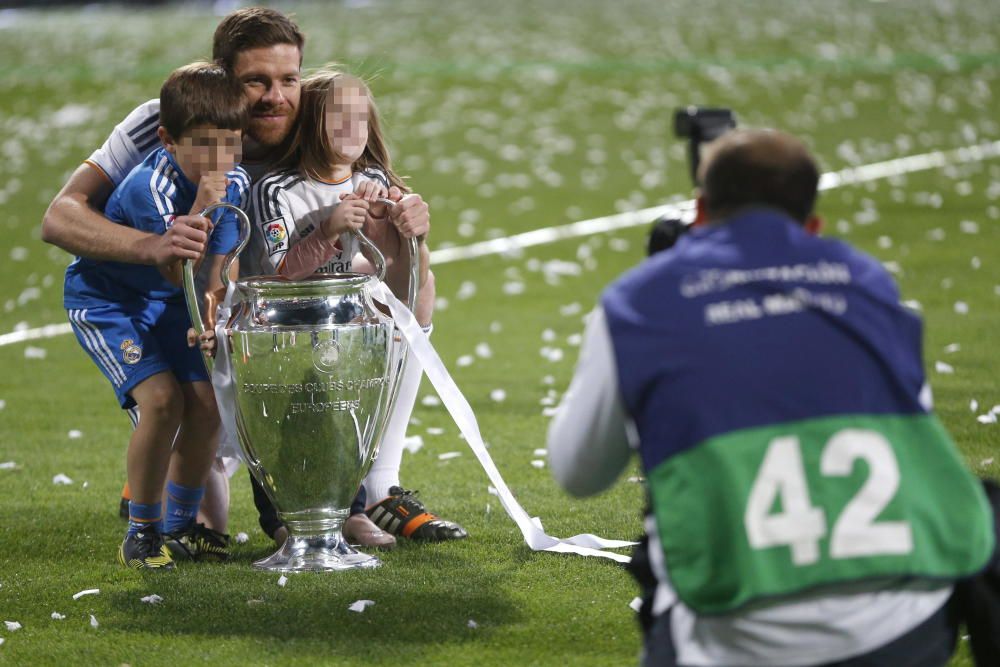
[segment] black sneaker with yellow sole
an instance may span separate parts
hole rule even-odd
[[[207,527],[202,523],[194,523],[186,530],[172,533],[168,533],[164,536],[167,547],[175,558],[206,562],[223,562],[228,560],[230,556],[230,536]]]
[[[147,529],[126,536],[118,551],[118,559],[119,563],[131,569],[150,570],[169,570],[174,568],[174,563],[169,551],[164,542],[163,537],[159,532],[153,529]]]
[[[392,534],[416,540],[433,541],[444,541],[462,539],[468,536],[466,530],[457,523],[445,520],[431,513],[427,512],[422,502],[416,498],[417,492],[405,490],[397,486],[389,488],[389,495],[364,511],[370,519],[384,530]]]

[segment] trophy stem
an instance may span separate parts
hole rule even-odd
[[[293,533],[290,525],[289,537],[277,552],[266,558],[252,563],[256,569],[278,572],[302,572],[341,571],[355,569],[368,569],[378,567],[382,563],[376,557],[357,551],[346,542],[338,526],[335,530],[314,534]]]

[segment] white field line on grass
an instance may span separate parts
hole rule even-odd
[[[693,207],[695,200],[687,200],[674,204],[668,204],[551,227],[543,228],[507,237],[461,246],[439,249],[431,252],[431,266],[486,256],[516,252],[524,248],[631,227],[651,224],[654,219],[668,212],[683,212]],[[1000,156],[1000,140],[941,151],[935,151],[824,173],[818,186],[821,191],[958,164],[982,161]],[[0,347],[33,340],[50,338],[70,333],[72,329],[67,322],[11,332],[0,336]]]
[[[539,229],[511,236],[467,245],[436,250],[431,252],[431,266],[490,255],[514,252],[524,248],[597,233],[604,233],[635,226],[647,225],[664,213],[689,211],[694,205],[694,200],[688,200],[673,204],[662,205],[558,226]],[[1000,156],[1000,140],[944,151],[934,151],[822,174],[819,186],[820,191],[957,164],[980,161]]]

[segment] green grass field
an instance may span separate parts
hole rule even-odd
[[[827,170],[1000,139],[1000,8],[994,0],[683,2],[677,0],[450,2],[423,1],[304,4],[293,8],[307,35],[306,68],[336,59],[370,76],[402,171],[432,205],[434,249],[461,245],[689,197],[685,146],[670,135],[674,107],[691,103],[733,107],[744,125],[780,127],[806,137]],[[488,488],[488,481],[443,408],[418,404],[410,435],[422,435],[424,448],[403,458],[402,477],[436,512],[465,524],[472,538],[443,546],[401,545],[377,572],[290,576],[286,586],[249,566],[271,548],[258,529],[244,470],[234,480],[230,531],[250,534],[229,565],[186,566],[164,576],[144,576],[119,568],[114,558],[124,527],[116,515],[130,428],[109,387],[70,335],[0,346],[0,464],[0,514],[0,621],[17,621],[22,629],[0,628],[0,664],[593,665],[634,665],[640,639],[629,603],[637,590],[619,565],[600,559],[531,552]],[[0,11],[0,227],[7,242],[0,250],[0,334],[67,321],[60,301],[66,254],[39,241],[43,210],[68,175],[136,104],[155,96],[167,72],[208,53],[217,16],[186,6],[162,10]],[[618,539],[639,535],[642,488],[625,480],[594,500],[571,500],[531,461],[546,439],[545,408],[565,390],[572,373],[583,318],[607,283],[642,259],[646,229],[635,227],[526,249],[518,254],[438,264],[434,343],[474,408],[494,459],[523,506],[555,536],[591,532]],[[1000,327],[1000,159],[994,158],[831,190],[819,203],[830,230],[887,263],[897,274],[904,298],[920,302],[926,325],[926,364],[939,412],[975,473],[996,477],[1000,426],[976,420],[1000,402],[996,333]],[[377,602],[360,615],[346,609],[358,598]],[[541,356],[543,346],[564,351],[559,362]],[[154,592],[165,600],[155,607],[139,601]],[[72,594],[91,587],[101,594],[73,600]],[[59,472],[74,480],[69,486],[52,484]],[[963,646],[953,664],[971,665]]]

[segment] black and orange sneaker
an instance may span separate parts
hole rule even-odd
[[[160,533],[154,529],[146,529],[126,536],[118,551],[118,560],[120,564],[132,569],[169,570],[174,568],[174,563]]]
[[[425,507],[416,497],[417,492],[405,490],[397,486],[389,488],[389,495],[365,511],[369,518],[384,530],[392,534],[416,540],[435,541],[446,541],[466,538],[468,534],[464,528],[456,523],[442,519],[426,511]]]
[[[175,558],[206,562],[223,562],[228,560],[230,556],[230,536],[206,527],[203,523],[194,523],[188,529],[174,533],[168,533],[164,535],[166,546]]]

